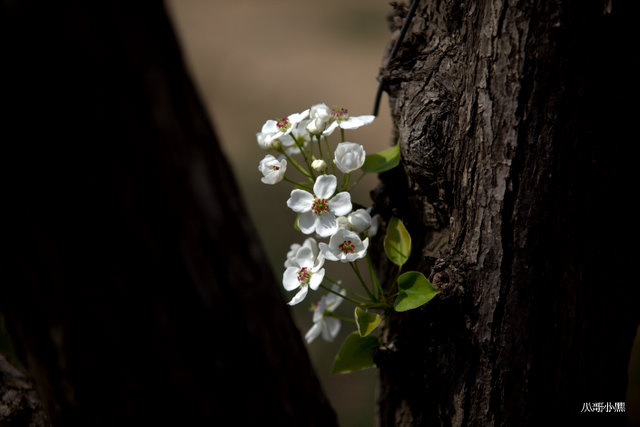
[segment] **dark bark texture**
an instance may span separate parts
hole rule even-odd
[[[62,2],[5,0],[0,3],[2,136],[1,172],[2,220],[0,227],[0,307],[19,353],[55,426],[160,425],[336,425],[335,416],[315,377],[299,333],[293,323],[240,198],[240,194],[184,66],[162,2],[78,1]]]
[[[597,1],[468,1],[421,1],[400,49],[382,74],[401,146],[402,168],[381,175],[383,184],[375,196],[378,208],[388,216],[393,212],[404,220],[413,238],[413,252],[407,267],[425,272],[442,294],[419,310],[391,316],[384,332],[382,349],[374,356],[380,368],[380,419],[382,425],[542,425],[550,420],[567,425],[625,425],[624,414],[580,413],[584,402],[624,402],[629,355],[638,322],[636,281],[631,279],[636,217],[627,204],[634,195],[634,161],[630,155],[637,89],[633,77],[638,68],[637,48],[632,44],[637,13],[635,2]],[[395,29],[407,8],[396,5]],[[381,271],[393,276],[393,269],[382,264]]]

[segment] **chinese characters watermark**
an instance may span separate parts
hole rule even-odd
[[[584,402],[581,411],[583,413],[597,412],[600,413],[609,413],[613,412],[615,413],[626,412],[625,402]]]

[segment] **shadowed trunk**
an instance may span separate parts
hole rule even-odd
[[[406,269],[423,270],[442,294],[419,310],[391,316],[383,334],[383,348],[374,357],[380,368],[380,419],[382,425],[541,425],[552,416],[556,423],[625,425],[624,413],[581,413],[585,402],[624,402],[630,349],[638,325],[637,294],[631,281],[633,214],[624,201],[633,195],[633,163],[628,151],[633,121],[631,105],[636,102],[632,75],[639,62],[632,41],[636,8],[631,2],[559,1],[499,1],[487,2],[421,1],[397,56],[383,75],[401,145],[402,168],[382,175],[383,185],[375,195],[378,207],[389,216],[392,208],[405,221],[413,238],[413,254]],[[383,264],[380,271],[393,277],[393,268]],[[407,10],[398,5],[396,24]]]
[[[259,245],[229,168],[182,62],[179,50],[161,2],[57,2],[4,0],[1,4],[3,140],[2,167],[3,222],[0,228],[0,307],[17,347],[55,426],[155,425],[258,425],[270,420],[279,425],[336,425],[335,416],[315,377],[305,349]]]

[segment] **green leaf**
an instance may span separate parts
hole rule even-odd
[[[358,332],[354,332],[347,337],[340,349],[333,364],[332,373],[347,373],[358,370],[369,368],[375,366],[372,355],[372,350],[379,346],[378,338],[374,336],[361,337]]]
[[[356,306],[354,315],[360,336],[364,337],[370,334],[381,322],[381,317],[377,314],[367,312]]]
[[[397,166],[400,160],[399,144],[396,145],[380,152],[367,155],[364,163],[361,170],[366,173],[380,173],[391,169]]]
[[[407,311],[419,307],[428,302],[439,293],[431,284],[422,273],[414,271],[403,273],[398,279],[398,284],[399,292],[394,304],[394,307],[397,312]]]
[[[400,267],[405,264],[409,257],[411,250],[411,238],[402,221],[394,215],[390,220],[387,229],[386,235],[383,244],[385,252],[389,260]]]

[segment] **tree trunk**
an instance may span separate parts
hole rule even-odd
[[[18,350],[56,426],[159,425],[259,425],[269,420],[278,425],[336,425],[335,416],[315,377],[299,333],[293,323],[240,198],[240,194],[184,66],[161,2],[64,2],[4,0],[1,4],[3,145],[2,166],[3,221],[0,230],[0,306]]]
[[[425,272],[441,293],[421,309],[390,317],[383,335],[383,347],[374,357],[380,368],[380,425],[541,425],[553,417],[555,423],[625,425],[624,414],[582,412],[584,402],[624,402],[630,349],[639,322],[635,284],[631,280],[633,214],[625,202],[633,195],[633,163],[626,144],[631,141],[635,82],[631,77],[639,65],[632,40],[637,14],[632,2],[590,1],[511,1],[471,2],[422,0],[397,55],[382,74],[400,141],[403,168],[382,175],[383,186],[376,193],[376,204],[387,217],[393,212],[404,220],[413,238],[413,252],[408,267]],[[396,272],[382,261],[381,272],[392,277]],[[406,13],[406,8],[397,6],[395,23]]]

